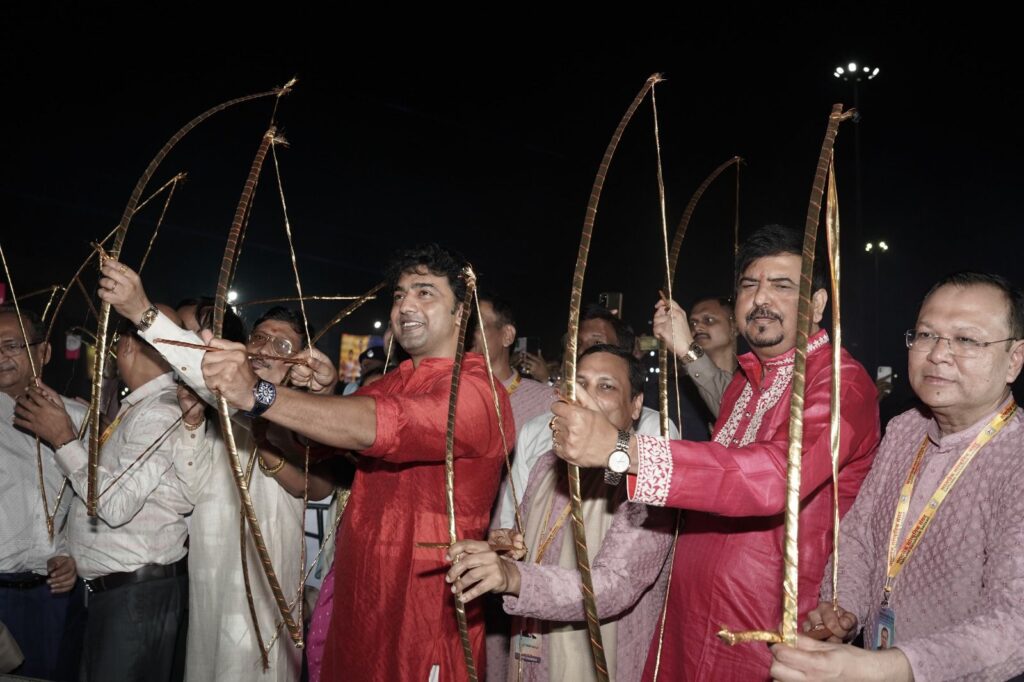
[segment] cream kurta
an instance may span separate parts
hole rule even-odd
[[[225,680],[268,682],[298,680],[302,653],[293,646],[284,626],[269,654],[269,670],[264,672],[247,601],[241,565],[240,542],[241,506],[228,453],[216,419],[194,432],[178,427],[175,468],[187,496],[195,505],[190,528],[189,572],[189,624],[186,653],[186,681]],[[304,512],[302,500],[292,496],[253,463],[249,488],[255,511],[279,581],[290,603],[300,594],[299,583],[302,576],[300,553],[304,538]],[[265,645],[273,638],[280,616],[247,528],[246,542],[248,571],[261,635]],[[215,404],[201,376],[201,351],[162,344],[154,344],[187,383],[211,404]],[[168,337],[199,344],[196,334],[180,329],[161,314],[143,337],[149,340]],[[233,430],[243,468],[247,466],[254,447],[248,419],[235,414]],[[293,617],[298,618],[298,608],[292,608]]]

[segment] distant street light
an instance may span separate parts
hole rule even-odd
[[[864,80],[872,80],[878,76],[881,68],[862,65],[858,66],[856,62],[851,62],[844,67],[842,65],[835,67],[833,74],[834,78],[841,79],[845,81],[860,82]]]
[[[373,324],[374,329],[379,329],[382,327],[382,323],[380,320],[376,320]]]
[[[865,252],[874,255],[874,312],[873,319],[874,345],[875,361],[876,367],[881,364],[879,341],[880,336],[879,331],[879,323],[878,318],[880,310],[880,263],[879,258],[880,254],[885,253],[889,250],[889,246],[885,240],[880,240],[873,242],[867,242],[865,245]]]
[[[229,290],[227,297],[227,303],[232,304],[236,302],[238,298],[238,293],[234,290]]]

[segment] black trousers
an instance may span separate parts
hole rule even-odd
[[[14,671],[18,675],[49,680],[70,681],[76,679],[84,624],[83,585],[79,579],[71,592],[54,596],[46,583],[26,590],[0,586],[0,618],[18,643],[25,658],[24,663]],[[23,579],[29,575],[2,574],[4,579]]]
[[[85,682],[104,682],[116,680],[120,682],[173,682],[181,678],[181,663],[187,625],[188,585],[187,575],[171,577],[128,585],[88,595],[88,615],[82,661],[82,677]]]

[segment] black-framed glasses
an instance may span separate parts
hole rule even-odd
[[[931,332],[919,331],[911,329],[905,332],[905,341],[908,349],[915,352],[931,352],[936,346],[940,340],[945,341],[951,354],[958,357],[971,358],[980,356],[989,345],[1019,340],[1013,337],[990,341],[982,341],[963,336],[949,337],[943,337]]]
[[[280,357],[291,357],[295,351],[291,341],[285,338],[272,336],[261,332],[253,332],[249,334],[248,345],[255,350],[269,345],[273,353]]]
[[[29,343],[12,341],[7,341],[0,343],[0,355],[7,357],[13,357],[20,354],[26,348],[43,343],[43,340],[28,342]]]

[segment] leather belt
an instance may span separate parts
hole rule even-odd
[[[126,585],[140,583],[187,574],[187,555],[175,563],[166,565],[154,564],[149,564],[141,567],[132,572],[115,573],[84,581],[88,591],[93,594],[118,588]]]
[[[27,572],[19,573],[0,574],[0,588],[22,590],[35,588],[46,583],[48,576]]]

